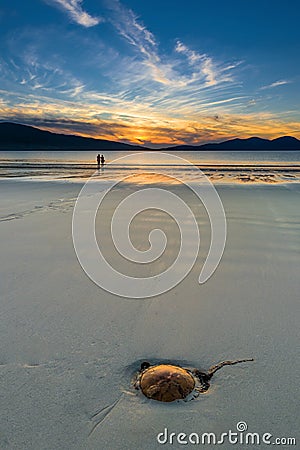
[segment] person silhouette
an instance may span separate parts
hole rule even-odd
[[[101,165],[104,165],[105,161],[105,159],[104,155],[101,155]]]
[[[100,165],[100,160],[101,158],[99,153],[97,156],[97,162],[98,168]]]

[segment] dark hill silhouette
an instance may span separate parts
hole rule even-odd
[[[89,138],[72,135],[59,134],[46,131],[30,126],[7,122],[0,122],[0,149],[5,150],[75,150],[140,150],[145,148],[140,146],[136,146],[123,143],[106,140]]]
[[[30,126],[7,122],[0,122],[0,150],[102,150],[149,150],[149,148],[106,140],[82,137],[73,135],[58,134],[46,131]],[[210,143],[198,146],[184,145],[170,147],[162,150],[183,150],[198,151],[221,150],[227,150],[232,151],[237,150],[241,151],[246,150],[250,151],[269,150],[300,150],[300,141],[294,137],[284,136],[273,140],[263,139],[258,137],[254,137],[246,139],[234,139],[218,143]]]
[[[238,139],[238,138],[226,141],[219,143],[210,143],[198,146],[182,145],[180,146],[170,147],[166,150],[188,150],[192,151],[217,150],[227,150],[232,151],[237,150],[241,151],[246,150],[250,151],[269,150],[300,150],[300,141],[293,137],[288,136],[284,136],[273,140],[264,139],[257,137],[253,137],[246,139]]]
[[[293,137],[289,136],[285,136],[272,140],[271,143],[273,148],[276,149],[282,149],[282,148],[294,150],[295,149],[299,150],[300,149],[299,145],[300,141],[297,139]]]

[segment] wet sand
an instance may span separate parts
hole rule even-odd
[[[6,449],[154,449],[161,448],[155,437],[167,428],[169,432],[199,433],[236,431],[237,422],[246,421],[250,432],[270,433],[275,437],[297,436],[298,429],[299,343],[299,299],[300,235],[299,184],[254,185],[229,184],[216,187],[225,207],[228,225],[227,245],[220,266],[208,282],[200,286],[197,281],[209,244],[208,220],[203,211],[195,206],[196,214],[203,229],[201,253],[193,269],[185,280],[169,292],[151,299],[133,300],[117,297],[102,290],[89,279],[79,265],[73,248],[71,228],[73,206],[82,184],[56,182],[0,180],[1,293],[0,416],[0,449]],[[214,377],[209,391],[195,401],[163,404],[145,399],[131,387],[131,380],[141,361],[168,361],[205,369],[221,360],[255,357],[255,362],[222,368]],[[135,224],[134,235],[138,246],[150,227],[144,219]],[[173,226],[164,215],[156,218],[175,241]],[[118,264],[109,243],[103,242],[105,252]],[[173,258],[167,247],[165,264]],[[105,211],[109,215],[113,207],[108,201]],[[182,448],[178,443],[168,448]],[[180,194],[181,186],[173,187]]]

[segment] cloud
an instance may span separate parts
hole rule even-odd
[[[197,144],[212,141],[229,139],[235,137],[247,138],[255,135],[268,138],[273,138],[287,134],[299,137],[300,122],[296,118],[268,113],[256,113],[246,114],[229,112],[223,109],[221,114],[208,114],[206,110],[194,117],[192,115],[175,117],[171,115],[169,111],[152,111],[141,103],[139,105],[124,101],[112,101],[105,106],[99,102],[101,96],[97,97],[93,103],[87,100],[78,102],[33,95],[19,95],[15,93],[10,94],[0,91],[1,98],[0,105],[0,115],[3,120],[9,120],[34,125],[52,131],[67,133],[133,143],[158,146],[185,144]]]
[[[262,94],[255,97],[245,94],[245,88],[239,80],[243,68],[236,70],[241,62],[217,60],[214,55],[193,49],[187,44],[177,39],[168,53],[160,47],[158,40],[132,11],[116,0],[107,0],[106,20],[110,22],[122,43],[122,52],[118,51],[118,43],[115,35],[108,44],[95,39],[95,33],[83,33],[76,27],[62,35],[60,26],[55,25],[46,31],[39,29],[29,35],[25,34],[16,36],[10,46],[12,59],[4,61],[0,56],[0,82],[1,88],[0,113],[2,118],[39,126],[50,130],[128,142],[158,145],[195,144],[203,142],[256,135],[274,137],[284,134],[299,135],[299,122],[297,112],[285,118],[283,110],[279,116],[262,114],[259,102],[264,102],[263,109],[269,108]],[[92,26],[103,19],[92,17],[83,11],[81,0],[44,0],[61,8],[74,20],[84,26]],[[278,80],[264,89],[287,84],[287,80]],[[75,44],[82,52],[75,55],[67,49]],[[82,63],[78,68],[78,57]]]
[[[284,85],[289,84],[292,82],[288,80],[279,80],[275,82],[274,82],[269,85],[262,86],[260,89],[261,90],[269,89]]]
[[[1,84],[14,98],[9,104],[2,107],[2,116],[8,119],[43,127],[48,129],[128,142],[161,145],[172,145],[184,143],[194,143],[222,138],[224,133],[214,117],[226,117],[243,106],[249,98],[241,93],[240,87],[232,75],[237,63],[229,62],[218,62],[204,52],[196,52],[179,40],[170,53],[163,53],[156,38],[146,27],[133,12],[116,0],[109,0],[106,17],[110,21],[120,38],[128,44],[127,52],[113,52],[111,57],[111,49],[101,47],[101,61],[110,61],[113,56],[114,62],[101,67],[101,77],[100,86],[86,78],[80,79],[73,75],[72,71],[77,69],[59,58],[46,56],[38,33],[28,42],[20,57],[18,44],[16,46],[16,62],[23,60],[19,71],[11,67],[10,72],[18,77],[13,84]],[[95,43],[89,40],[89,45],[95,53]],[[99,71],[99,61],[91,70]],[[5,78],[11,79],[8,72]],[[95,62],[94,58],[88,60]]]
[[[101,106],[107,107],[115,102],[123,109],[129,108],[132,113],[146,111],[152,115],[155,111],[160,115],[164,112],[176,115],[184,114],[189,116],[212,108],[217,109],[223,104],[228,102],[233,107],[242,101],[242,94],[233,74],[236,64],[231,62],[221,63],[204,53],[197,53],[179,41],[170,53],[163,53],[156,38],[132,11],[116,0],[108,0],[106,18],[113,26],[119,37],[127,43],[127,51],[118,52],[114,38],[109,45],[104,45],[102,41],[80,36],[76,42],[82,50],[81,76],[77,77],[78,62],[68,54],[61,57],[59,52],[54,54],[49,42],[57,46],[60,42],[55,38],[61,34],[61,28],[56,26],[47,30],[47,36],[39,29],[31,34],[27,32],[13,42],[15,60],[22,67],[18,70],[11,66],[10,72],[5,75],[6,81],[1,85],[11,92],[17,87],[12,85],[17,84],[23,88],[19,92],[30,92],[35,91],[37,95],[47,94],[70,100],[93,102],[98,98]],[[61,38],[61,50],[67,49],[66,43],[72,46],[78,30],[74,30]],[[0,83],[4,80],[0,72]],[[11,84],[12,76],[17,77]]]
[[[81,5],[83,0],[46,0],[48,3],[56,5],[62,10],[68,14],[72,21],[87,28],[92,27],[99,24],[99,23],[104,21],[104,19],[99,17],[94,17],[89,14],[85,11],[83,9]]]
[[[111,10],[112,14],[111,21],[116,28],[120,35],[127,40],[130,44],[134,46],[142,53],[148,56],[154,56],[155,52],[155,48],[157,44],[153,34],[149,31],[147,29],[143,24],[139,22],[137,17],[132,10],[129,9],[122,5],[119,0],[108,0],[107,7]]]
[[[106,5],[109,12],[108,19],[112,24],[117,32],[129,45],[133,54],[128,55],[119,61],[117,71],[112,67],[110,75],[116,85],[120,86],[122,90],[130,92],[132,98],[143,98],[145,102],[157,107],[163,103],[165,107],[173,104],[178,113],[175,103],[174,98],[183,103],[187,101],[197,102],[198,106],[204,99],[204,90],[214,89],[214,93],[221,92],[224,84],[230,84],[234,90],[236,86],[232,71],[241,63],[218,63],[210,56],[204,53],[198,53],[177,40],[174,50],[168,54],[161,52],[159,44],[156,38],[139,19],[134,12],[126,7],[118,0],[106,0]],[[240,93],[229,92],[229,97],[240,96]],[[223,96],[219,100],[224,100]]]
[[[107,6],[111,13],[109,19],[120,36],[128,42],[135,51],[139,59],[134,61],[135,64],[140,65],[140,73],[144,75],[149,75],[152,80],[165,85],[171,85],[173,82],[172,77],[173,79],[172,67],[167,63],[163,63],[158,52],[158,45],[154,36],[141,22],[132,10],[127,8],[118,0],[107,0]]]
[[[36,90],[36,96],[46,92],[50,95],[60,95],[72,98],[79,96],[84,89],[85,85],[81,82],[67,70],[60,68],[55,61],[51,61],[49,57],[46,61],[40,56],[38,51],[31,46],[29,51],[25,50],[17,59],[18,65],[12,58],[8,61],[0,60],[0,82],[3,88],[7,88],[7,91],[18,90],[29,95]]]
[[[204,77],[206,86],[213,86],[221,83],[233,81],[233,78],[228,73],[237,67],[242,62],[232,63],[228,65],[224,65],[216,63],[213,58],[204,53],[202,54],[195,51],[189,48],[178,39],[175,46],[175,52],[185,56],[187,60],[189,65],[194,69],[190,82],[200,80]]]
[[[58,91],[62,94],[66,94],[71,97],[76,97],[81,94],[84,90],[85,86],[84,84],[80,84],[74,80],[73,83],[74,83],[74,87],[73,87],[63,90]]]

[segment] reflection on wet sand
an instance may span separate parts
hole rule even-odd
[[[193,182],[199,181],[200,177],[186,165],[171,165],[165,164],[157,165],[141,164],[131,165],[109,164],[96,170],[94,164],[85,164],[75,163],[69,164],[37,162],[0,161],[0,178],[14,178],[19,177],[23,178],[46,179],[55,180],[53,179],[85,181],[93,176],[105,181],[128,177],[134,177],[134,182],[141,184],[166,183],[177,184],[176,178]],[[275,183],[283,183],[300,182],[300,163],[291,164],[291,162],[277,163],[264,162],[257,161],[257,163],[251,163],[245,164],[244,162],[228,163],[212,162],[195,165],[214,183],[241,183],[245,184],[262,183],[274,184]]]

